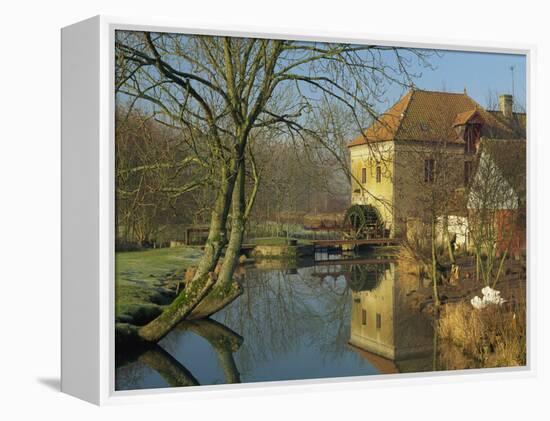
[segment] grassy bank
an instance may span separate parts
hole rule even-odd
[[[177,282],[182,280],[187,267],[196,264],[202,253],[200,249],[189,247],[179,247],[175,248],[168,248],[154,249],[143,251],[119,252],[115,253],[115,314],[117,321],[139,324],[143,320],[147,320],[160,314],[163,305],[168,303],[174,298]]]
[[[188,267],[196,265],[202,254],[201,248],[184,246],[183,247],[151,249],[142,251],[134,251],[116,252],[115,257],[115,315],[117,322],[122,322],[140,325],[159,315],[163,306],[169,303],[175,298],[178,282],[182,281]],[[286,244],[286,238],[269,237],[255,239],[249,244],[262,245],[272,245],[277,246]],[[299,241],[300,245],[308,241]]]
[[[526,323],[525,306],[516,304],[512,306],[490,306],[482,310],[475,310],[467,301],[454,304],[448,304],[443,307],[438,326],[439,337],[451,343],[460,349],[464,355],[478,361],[482,367],[488,368],[493,367],[500,367],[521,366],[526,364]]]

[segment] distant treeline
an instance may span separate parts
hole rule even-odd
[[[212,203],[215,195],[214,188],[204,181],[210,177],[212,169],[190,162],[190,157],[198,152],[190,150],[194,142],[182,138],[187,133],[169,126],[142,111],[119,106],[116,115],[116,250],[124,250],[166,246],[170,240],[181,238],[183,227],[187,225],[201,225],[209,222]],[[338,162],[327,153],[311,150],[302,143],[293,142],[276,135],[264,136],[253,139],[252,147],[261,180],[249,223],[256,227],[264,221],[269,221],[279,224],[290,222],[307,225],[306,219],[322,213],[342,213],[348,205],[350,190],[348,178]],[[248,179],[247,184],[251,189],[252,181]]]

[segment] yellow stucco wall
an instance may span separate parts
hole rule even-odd
[[[350,154],[352,170],[352,191],[351,204],[369,204],[375,206],[379,211],[387,229],[393,230],[393,174],[394,170],[393,161],[393,142],[381,142],[371,145],[364,145],[356,146],[350,149]],[[361,184],[362,168],[365,168],[367,177],[366,183]],[[376,178],[377,166],[379,166],[381,174],[380,183]]]

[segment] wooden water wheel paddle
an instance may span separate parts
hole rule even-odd
[[[348,235],[350,238],[357,239],[369,238],[381,227],[383,223],[378,210],[373,205],[363,205],[355,204],[348,208],[344,217],[344,224],[348,229]]]

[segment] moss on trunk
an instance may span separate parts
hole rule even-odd
[[[213,274],[207,274],[200,278],[192,281],[175,299],[170,305],[168,305],[158,317],[138,330],[139,337],[148,342],[157,342],[163,337],[177,324],[188,316],[193,310],[207,295],[215,284],[216,280]]]
[[[200,302],[195,309],[191,312],[187,318],[189,320],[193,320],[202,319],[208,317],[224,308],[242,294],[242,289],[238,282],[234,281],[235,282],[222,284],[220,283],[215,285],[205,299]]]

